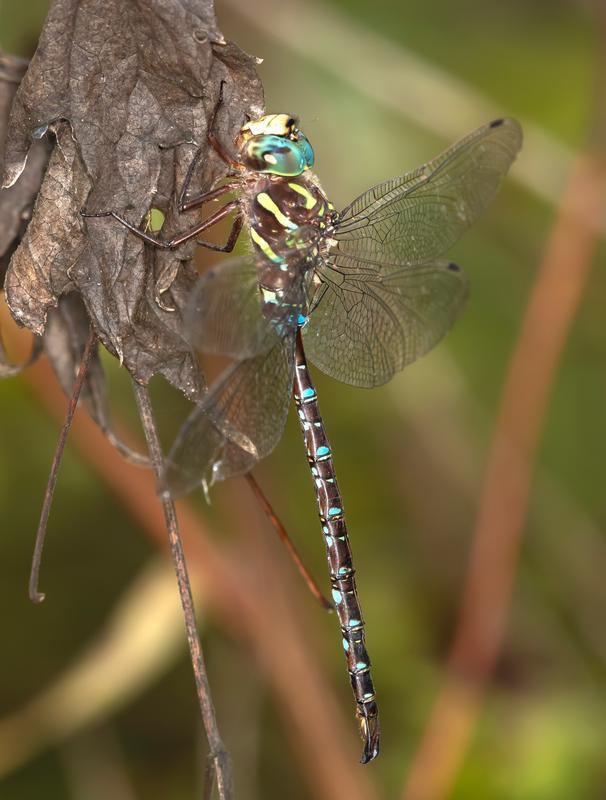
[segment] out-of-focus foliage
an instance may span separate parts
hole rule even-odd
[[[396,797],[427,721],[455,621],[489,438],[506,369],[542,249],[557,212],[510,180],[485,219],[458,244],[453,255],[471,277],[472,293],[468,309],[444,345],[382,388],[371,392],[344,387],[317,373],[317,384],[348,514],[384,729],[382,757],[370,769],[385,797]],[[606,551],[603,453],[606,440],[606,362],[604,245],[561,364],[546,421],[508,631],[492,688],[452,796],[453,800],[601,800],[606,794],[603,743],[606,739],[606,630],[604,626]],[[338,209],[371,184],[422,163],[449,143],[407,121],[407,109],[389,110],[349,83],[346,60],[331,71],[302,56],[297,15],[331,11],[361,32],[412,52],[490,99],[504,113],[534,122],[574,151],[583,149],[594,111],[598,31],[586,4],[578,2],[390,1],[373,3],[326,0],[315,5],[282,3],[290,34],[278,41],[236,15],[233,3],[217,4],[220,29],[247,51],[266,59],[260,69],[269,110],[295,112],[315,148],[317,172]],[[56,432],[24,378],[0,384],[0,509],[0,603],[4,646],[0,667],[0,716],[15,710],[53,680],[96,635],[117,599],[151,554],[122,509],[70,448],[60,476],[43,573],[47,602],[40,608],[29,605],[26,590],[31,544]],[[189,665],[183,648],[161,681],[121,709],[87,739],[46,752],[0,780],[1,798],[77,798],[74,762],[82,752],[96,752],[105,769],[123,769],[136,796],[154,800],[194,796],[196,713]],[[207,619],[204,630],[216,700],[242,800],[311,797],[272,697],[263,691],[263,678],[245,649]],[[297,422],[291,418],[284,441],[261,469],[264,484],[315,575],[325,575],[323,548]],[[46,5],[5,0],[0,8],[0,47],[31,57]],[[334,626],[304,595],[299,605],[306,629],[313,631],[331,679],[347,711],[350,703]],[[154,398],[168,442],[185,412],[185,401],[159,383]],[[245,487],[218,489],[210,515],[225,538],[235,533],[228,501]],[[127,386],[116,364],[107,360],[113,406],[125,417],[133,413]]]

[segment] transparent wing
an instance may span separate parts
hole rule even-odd
[[[438,259],[488,206],[521,146],[522,132],[516,120],[497,120],[473,132],[432,161],[413,172],[378,185],[358,197],[339,216],[323,266],[316,271],[316,289],[309,321],[303,332],[307,354],[323,371],[346,383],[368,387],[384,384],[393,374],[431,349],[448,331],[464,305],[468,290],[465,275],[454,265]]]
[[[252,258],[242,258],[228,261],[208,271],[200,278],[191,294],[184,314],[185,336],[192,345],[203,352],[224,355],[239,359],[249,357],[259,352],[261,347],[267,340],[267,323],[261,312],[261,297],[259,289],[257,268]]]
[[[200,347],[238,357],[234,364],[225,371],[185,422],[168,456],[162,486],[176,497],[200,485],[210,486],[217,481],[248,472],[256,463],[271,452],[281,437],[291,397],[294,378],[294,352],[298,319],[306,304],[306,272],[301,268],[301,254],[298,250],[298,263],[293,259],[287,282],[280,295],[280,301],[262,310],[255,265],[243,259],[225,263],[200,280],[193,305],[193,332]]]
[[[167,458],[163,486],[174,496],[179,496],[201,485],[210,486],[217,481],[248,472],[256,462],[268,455],[280,440],[285,423],[293,387],[295,327],[280,336],[274,328],[266,328],[267,339],[262,354],[237,362],[228,368],[184,424]]]
[[[358,272],[345,275],[334,268],[324,267],[318,271],[321,283],[315,295],[309,320],[303,329],[304,344],[307,355],[323,371],[342,382],[361,387],[374,387],[387,382],[395,373],[433,348],[448,331],[463,308],[468,292],[468,280],[457,266],[445,261],[406,267],[397,267],[380,274]]]
[[[488,206],[521,147],[522,133],[520,124],[510,118],[494,121],[476,130],[427,164],[412,172],[377,185],[358,197],[341,213],[335,230],[331,235],[336,241],[332,253],[335,264],[347,271],[368,270],[381,271],[383,265],[395,266],[413,265],[433,260],[443,255]]]
[[[276,282],[276,264],[258,266],[252,256],[230,260],[211,269],[202,276],[191,293],[184,315],[185,337],[194,347],[203,352],[243,359],[259,354],[271,339],[267,334],[267,315],[262,314],[262,296],[258,283],[267,283],[265,272],[273,273],[269,280],[274,286]],[[304,289],[305,277],[311,270],[305,263],[319,236],[318,229],[303,225],[295,231],[287,233],[281,241],[272,243],[272,250],[284,261],[279,272],[282,292],[281,300],[272,313],[274,324],[287,319],[294,309],[304,306]]]

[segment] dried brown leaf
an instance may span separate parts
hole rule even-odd
[[[192,191],[203,191],[225,174],[226,167],[208,147],[207,132],[223,84],[224,103],[217,114],[215,132],[221,139],[230,142],[246,117],[261,112],[263,98],[253,59],[222,39],[210,0],[54,0],[37,51],[15,97],[7,134],[3,186],[17,185],[33,152],[32,141],[41,136],[54,138],[54,148],[30,225],[12,260],[6,279],[7,301],[16,320],[38,333],[43,333],[49,311],[64,293],[79,292],[103,345],[121,359],[136,379],[146,383],[154,373],[160,373],[191,397],[197,397],[203,381],[188,344],[181,337],[181,310],[195,278],[190,247],[175,253],[153,251],[109,219],[81,220],[78,211],[84,206],[91,211],[116,209],[140,226],[151,206],[166,212],[166,233],[191,225],[175,213],[175,197],[194,155],[200,152],[200,167],[192,183]]]
[[[0,289],[3,285],[6,269],[11,257],[27,226],[35,198],[39,190],[50,149],[46,143],[36,142],[32,148],[32,153],[21,179],[18,184],[8,189],[0,190]],[[28,61],[0,52],[0,170],[2,166],[2,157],[10,108],[19,84],[27,70]],[[41,341],[38,336],[34,339],[30,356],[23,364],[12,364],[8,358],[0,335],[0,378],[12,377],[31,364],[41,352]]]
[[[39,190],[50,152],[49,143],[37,140],[32,146],[26,169],[17,184],[5,190],[0,190],[0,288],[3,284],[4,275],[12,254],[23,234],[30,218],[35,198]],[[10,109],[14,96],[27,68],[28,61],[0,52],[0,170],[2,166],[2,158]]]

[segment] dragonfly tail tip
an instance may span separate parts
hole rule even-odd
[[[365,743],[360,763],[365,764],[369,763],[375,759],[379,754],[380,746],[380,729],[378,716],[378,712],[375,705],[371,711],[365,705],[358,713],[361,734]]]

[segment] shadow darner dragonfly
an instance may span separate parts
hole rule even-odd
[[[343,507],[330,448],[307,363],[308,358],[332,378],[360,387],[377,387],[437,344],[451,327],[465,303],[469,285],[462,271],[442,256],[487,207],[520,148],[523,134],[517,121],[501,118],[481,127],[424,166],[367,190],[340,212],[335,212],[312,171],[314,151],[293,117],[281,113],[250,121],[241,128],[233,153],[211,136],[211,143],[232,169],[228,182],[194,199],[181,198],[180,210],[187,211],[234,190],[238,196],[190,230],[167,241],[160,241],[112,211],[90,216],[112,216],[151,245],[172,249],[191,239],[230,213],[236,214],[226,245],[199,244],[230,252],[245,224],[253,245],[251,256],[226,262],[204,274],[192,295],[186,325],[191,344],[206,352],[230,356],[235,361],[213,385],[186,422],[168,456],[164,487],[174,495],[245,473],[271,452],[281,438],[293,392],[314,485],[329,567],[332,595],[337,613],[364,746],[362,763],[375,759],[379,749],[378,713]]]

